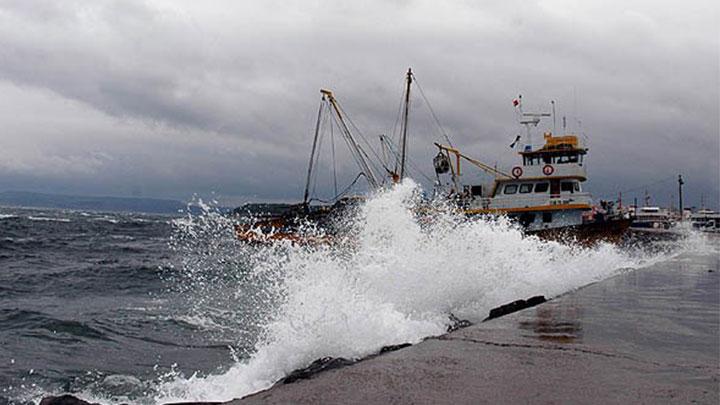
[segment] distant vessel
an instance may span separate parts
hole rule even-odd
[[[632,230],[653,231],[658,231],[660,232],[669,230],[675,226],[674,216],[672,212],[663,208],[655,206],[645,206],[640,208],[631,207],[629,212],[635,218],[631,226]]]
[[[517,222],[529,233],[552,239],[574,238],[583,242],[590,242],[599,239],[618,241],[625,233],[633,220],[615,211],[613,202],[602,202],[600,207],[594,206],[590,193],[583,190],[582,183],[588,179],[584,160],[588,150],[581,145],[577,135],[554,136],[549,130],[543,134],[544,145],[535,149],[530,139],[530,126],[537,126],[542,117],[548,117],[550,113],[525,113],[521,111],[521,123],[528,128],[528,142],[520,153],[522,164],[514,167],[507,173],[463,154],[458,149],[435,143],[440,150],[433,161],[437,175],[448,174],[451,182],[440,186],[449,197],[453,198],[467,215],[506,215]],[[491,185],[469,185],[461,183],[461,164],[463,160],[496,177]],[[514,104],[518,106],[521,100],[515,100]],[[520,140],[519,135],[511,147]]]
[[[693,229],[699,230],[704,232],[715,233],[720,233],[720,214],[712,210],[706,209],[700,209],[697,213],[691,214],[690,219]]]

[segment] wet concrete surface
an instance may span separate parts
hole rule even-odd
[[[535,307],[466,328],[348,366],[319,373],[312,378],[278,386],[229,403],[236,405],[262,403],[395,404],[568,403],[585,404],[636,403],[720,403],[720,259],[717,253],[707,254],[685,254],[672,261],[640,270],[629,272],[575,291]]]

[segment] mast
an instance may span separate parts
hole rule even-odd
[[[404,109],[404,113],[402,125],[402,135],[400,147],[401,152],[400,161],[400,165],[399,178],[401,181],[404,177],[405,171],[406,154],[407,146],[407,134],[409,121],[408,120],[409,114],[410,92],[411,85],[412,81],[412,72],[410,67],[407,72],[406,79],[405,104]]]
[[[336,115],[346,142],[354,159],[359,166],[363,174],[366,178],[368,182],[373,189],[379,189],[379,184],[374,173],[368,164],[365,158],[365,152],[355,140],[346,123],[340,108],[331,91],[323,89],[321,89],[321,93],[328,99]]]
[[[324,105],[325,100],[325,96],[323,95],[318,112],[316,125],[312,147],[311,152],[310,160],[307,173],[307,177],[303,201],[303,205],[306,206],[308,205],[309,194],[313,165],[314,164],[316,148],[319,134],[322,112]]]

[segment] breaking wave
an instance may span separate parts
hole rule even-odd
[[[418,342],[427,337],[444,333],[450,323],[449,314],[476,322],[483,319],[490,308],[518,299],[538,295],[552,297],[629,269],[648,265],[668,257],[663,253],[648,254],[602,243],[591,248],[573,247],[526,236],[505,218],[468,219],[441,207],[431,220],[418,220],[415,208],[419,200],[419,187],[409,179],[389,190],[377,194],[364,203],[352,223],[355,243],[348,249],[326,246],[304,247],[281,243],[266,247],[243,246],[233,238],[231,220],[212,212],[177,222],[173,245],[185,257],[169,282],[189,298],[184,316],[201,319],[222,333],[232,333],[241,351],[234,351],[235,360],[230,367],[211,375],[169,375],[154,387],[153,402],[218,401],[241,397],[268,387],[292,371],[322,357],[360,358],[377,352],[382,346]]]

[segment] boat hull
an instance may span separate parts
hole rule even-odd
[[[525,230],[525,234],[537,236],[542,239],[555,241],[570,244],[592,245],[599,242],[619,243],[625,238],[633,219],[619,218],[611,218],[606,220],[567,226],[536,230]],[[270,220],[261,221],[252,225],[236,225],[235,232],[238,239],[245,242],[265,244],[281,241],[288,241],[294,244],[327,244],[333,242],[336,238],[337,229],[319,235],[308,235],[298,230],[296,226],[297,222],[286,218],[275,218]],[[326,220],[331,216],[332,211],[313,216],[311,221],[316,223],[321,218]],[[269,233],[267,228],[273,228]],[[265,228],[265,233],[260,229]]]
[[[531,231],[526,231],[527,234],[534,235],[542,239],[556,241],[566,243],[577,243],[583,245],[592,245],[601,242],[618,243],[625,239],[633,219],[619,218],[564,227]]]

